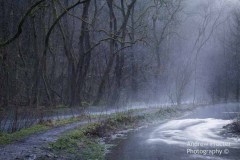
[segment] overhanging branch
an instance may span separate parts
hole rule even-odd
[[[4,42],[2,43],[0,43],[0,48],[1,48],[9,44],[19,37],[21,35],[22,31],[22,27],[24,23],[27,18],[36,7],[45,1],[47,0],[41,0],[37,2],[32,6],[31,6],[21,19],[19,24],[18,25],[18,29],[16,34],[11,38],[10,38]]]

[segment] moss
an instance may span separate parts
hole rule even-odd
[[[8,144],[21,139],[26,138],[26,137],[39,132],[48,130],[50,127],[46,125],[40,124],[36,125],[35,125],[29,128],[23,129],[22,129],[19,131],[12,133],[0,133],[0,143],[1,145],[6,144]]]

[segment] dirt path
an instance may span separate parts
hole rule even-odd
[[[43,133],[41,133],[35,134],[29,137],[15,143],[0,147],[0,160],[12,160],[16,159],[23,160],[33,160],[38,158],[39,157],[49,157],[53,158],[54,155],[53,155],[45,149],[44,148],[48,147],[48,144],[57,140],[64,133],[68,131],[72,130],[85,124],[90,123],[89,121],[85,121],[81,122],[78,122],[63,126],[51,129]]]
[[[12,160],[16,159],[21,160],[35,160],[41,157],[41,159],[59,159],[58,157],[49,151],[48,146],[49,142],[54,142],[58,139],[65,133],[78,127],[80,127],[84,125],[85,124],[96,122],[97,120],[94,120],[90,121],[84,121],[78,122],[63,126],[51,129],[45,132],[35,134],[24,139],[9,145],[1,146],[0,147],[0,160]],[[134,113],[134,115],[140,115],[144,113],[149,113],[158,111],[159,109],[151,108],[153,109],[144,110]],[[100,121],[104,120],[104,118],[100,119],[98,119],[99,122]]]
[[[41,159],[58,159],[55,154],[54,156],[47,148],[49,143],[54,142],[58,139],[65,133],[78,127],[80,127],[86,124],[104,120],[104,118],[100,118],[102,119],[97,119],[89,121],[83,121],[74,123],[59,127],[54,128],[42,133],[35,134],[19,141],[12,144],[1,146],[0,147],[0,160],[12,160],[16,159],[21,160],[35,160],[41,157]],[[142,114],[143,111],[140,113]]]

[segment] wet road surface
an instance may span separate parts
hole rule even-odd
[[[220,105],[209,106],[198,108],[192,113],[182,118],[142,129],[138,131],[130,133],[125,139],[117,139],[112,142],[116,144],[107,156],[107,159],[112,160],[189,160],[203,160],[207,159],[212,160],[240,160],[240,140],[235,137],[230,137],[223,134],[225,133],[223,127],[231,123],[233,118],[239,115],[240,107],[238,104],[222,104]]]

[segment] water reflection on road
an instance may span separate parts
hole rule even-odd
[[[230,120],[226,120],[207,118],[209,119],[189,119],[177,120],[173,120],[162,125],[161,125],[151,132],[148,141],[147,139],[147,143],[154,143],[163,142],[168,144],[181,145],[186,145],[186,142],[197,142],[213,144],[231,143],[232,146],[236,146],[239,144],[238,143],[237,139],[231,138],[226,138],[220,135],[223,130],[223,126],[225,126],[231,123],[231,121]]]
[[[169,122],[152,127],[149,127],[129,134],[125,140],[114,141],[118,145],[107,155],[107,159],[116,160],[173,160],[204,159],[235,160],[240,159],[240,142],[238,138],[231,137],[227,137],[222,134],[223,126],[231,123],[231,119],[237,116],[240,109],[238,104],[225,104],[221,105],[218,105],[202,107],[195,110],[194,112],[183,118],[169,121]]]

